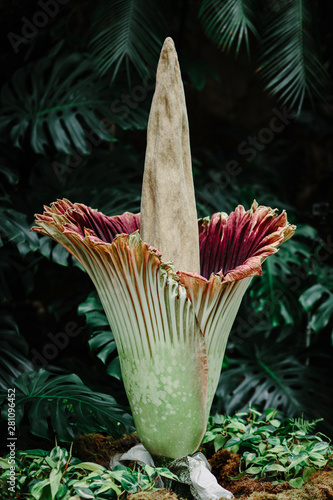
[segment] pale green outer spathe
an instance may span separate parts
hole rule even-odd
[[[228,338],[244,294],[251,282],[252,278],[248,277],[234,283],[230,283],[223,289],[221,285],[221,291],[207,303],[200,321],[200,326],[201,330],[204,335],[207,354],[208,372],[207,417],[209,414],[210,410],[220,377],[224,355]],[[194,305],[197,317],[199,317],[199,309],[202,304],[200,300],[194,300]]]
[[[117,236],[111,244],[92,244],[88,237],[82,240],[74,234],[64,233],[62,229],[66,223],[66,216],[54,215],[55,225],[39,221],[39,228],[65,246],[80,262],[93,280],[110,323],[117,345],[125,388],[130,402],[136,427],[141,441],[152,454],[175,458],[195,452],[204,436],[207,418],[206,409],[208,378],[208,369],[204,338],[199,328],[192,304],[186,293],[186,289],[180,282],[171,264],[165,264],[151,247],[143,242],[137,232],[127,236]]]
[[[39,231],[52,237],[70,251],[87,271],[95,285],[116,340],[124,383],[140,440],[151,454],[171,458],[189,455],[197,450],[203,437],[211,404],[219,378],[226,342],[241,300],[251,278],[246,278],[234,283],[221,283],[220,277],[216,276],[195,294],[193,290],[182,284],[171,263],[163,263],[157,252],[143,241],[137,231],[130,235],[119,235],[109,244],[91,241],[89,232],[84,239],[68,229],[64,231],[68,220],[66,215],[56,214],[54,205],[47,213],[50,221],[38,220]]]
[[[175,458],[195,451],[202,439],[206,421],[207,375],[208,370],[203,336],[199,329],[192,305],[171,266],[161,264],[160,259],[143,244],[137,232],[127,237],[119,237],[113,242],[117,250],[111,252],[110,264],[104,272],[103,289],[99,284],[99,293],[117,343],[124,383],[131,405],[136,427],[141,441],[152,454]],[[113,257],[117,252],[117,260]]]
[[[150,453],[171,459],[191,454],[198,448],[204,434],[211,404],[219,378],[227,339],[244,293],[252,277],[261,273],[261,263],[270,255],[276,252],[278,246],[292,235],[294,227],[289,225],[283,212],[278,218],[271,209],[255,205],[247,212],[240,206],[237,210],[247,219],[257,221],[254,231],[258,233],[260,223],[265,226],[276,219],[271,232],[266,233],[254,253],[242,264],[225,275],[212,273],[209,280],[192,273],[174,272],[173,264],[163,262],[159,252],[141,239],[137,230],[130,234],[119,234],[109,242],[97,237],[98,225],[107,225],[112,220],[85,206],[61,200],[45,208],[45,213],[37,218],[38,231],[55,239],[76,257],[88,273],[95,285],[108,318],[117,344],[124,382],[140,439]],[[132,220],[134,214],[124,214],[124,219]]]

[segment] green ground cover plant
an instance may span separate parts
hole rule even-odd
[[[175,475],[166,468],[155,468],[145,465],[134,470],[122,465],[118,465],[111,471],[101,465],[90,462],[84,462],[71,456],[71,452],[56,445],[50,452],[40,449],[22,451],[17,454],[16,463],[16,493],[12,495],[8,488],[7,480],[9,465],[8,460],[4,458],[0,459],[0,467],[2,471],[0,478],[1,498],[6,499],[17,498],[21,499],[50,500],[77,500],[81,499],[112,500],[118,498],[127,498],[128,494],[143,491],[158,489],[156,483],[159,477],[171,480],[177,479]]]
[[[249,408],[249,412],[240,412],[232,416],[221,415],[217,414],[210,417],[203,444],[213,442],[215,451],[225,449],[241,455],[240,474],[231,479],[236,480],[246,475],[256,479],[265,478],[276,483],[287,481],[294,488],[300,488],[309,478],[315,472],[333,464],[333,450],[329,438],[319,432],[315,433],[315,427],[319,420],[310,422],[301,418],[278,418],[278,412],[273,409],[266,409],[263,415],[254,408]]]
[[[292,488],[301,488],[314,472],[325,470],[329,466],[333,466],[333,450],[329,438],[319,432],[315,432],[317,421],[310,422],[301,418],[280,418],[276,410],[268,409],[262,414],[254,408],[250,407],[248,412],[239,412],[232,416],[218,414],[210,416],[205,437],[203,441],[203,453],[208,444],[213,444],[215,452],[224,449],[241,455],[240,474],[229,479],[236,481],[245,476],[257,479],[263,478],[275,484],[287,481]],[[112,471],[97,463],[83,461],[72,456],[71,445],[69,451],[56,445],[51,451],[37,449],[17,452],[16,460],[16,496],[12,495],[8,487],[8,480],[10,465],[9,455],[0,459],[0,490],[3,498],[10,498],[45,500],[76,500],[82,499],[110,500],[120,497],[125,499],[129,494],[143,491],[158,490],[161,485],[157,479],[161,478],[165,486],[172,487],[172,481],[177,481],[177,477],[166,467],[136,466],[132,469],[123,465],[117,465]]]

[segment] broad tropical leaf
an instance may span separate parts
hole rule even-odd
[[[271,13],[270,18],[266,23],[266,27],[263,34],[263,47],[261,71],[262,76],[266,82],[266,88],[273,94],[277,94],[284,104],[288,104],[292,108],[296,106],[299,112],[306,97],[315,98],[322,101],[325,95],[325,85],[328,79],[328,74],[325,67],[321,61],[316,49],[318,45],[314,35],[313,15],[314,2],[311,6],[308,0],[294,0],[289,2],[284,2],[279,13]]]
[[[22,257],[26,257],[27,254],[38,251],[45,257],[60,265],[67,266],[72,260],[59,244],[53,242],[46,238],[38,238],[30,231],[31,223],[27,222],[27,216],[21,212],[9,207],[2,207],[0,210],[0,217],[2,221],[2,237],[6,237],[6,242],[15,244],[17,249]],[[4,242],[0,241],[0,248],[3,246]]]
[[[16,397],[16,425],[19,426],[22,420],[24,412],[28,414],[31,425],[31,431],[34,435],[52,439],[53,435],[49,427],[49,423],[60,441],[72,441],[76,432],[107,432],[114,436],[118,436],[125,432],[133,432],[132,418],[118,405],[113,397],[109,395],[95,392],[85,386],[77,375],[73,374],[55,376],[42,369],[38,371],[29,371],[19,376],[15,381]],[[5,404],[2,409],[2,416],[6,419],[7,409]],[[2,397],[2,402],[5,398],[6,393]]]
[[[239,51],[242,42],[244,39],[248,54],[250,53],[249,44],[249,32],[258,37],[258,33],[253,23],[255,8],[253,0],[203,0],[201,6],[199,16],[206,34],[216,43],[220,46],[223,51],[229,51],[234,43],[236,43],[236,57]]]
[[[40,245],[39,239],[34,236],[30,231],[31,224],[27,220],[27,216],[13,208],[3,206],[0,208],[1,228],[2,237],[6,238],[7,242],[15,243],[19,252],[23,257],[30,252],[36,251]],[[0,247],[3,246],[3,241],[0,245]]]
[[[279,252],[271,257],[263,266],[265,270],[260,280],[255,280],[250,290],[250,295],[252,300],[252,304],[256,312],[268,317],[273,327],[280,325],[287,325],[298,324],[302,316],[302,309],[298,301],[298,297],[306,285],[306,281],[302,282],[298,276],[295,276],[295,269],[301,269],[306,259],[310,258],[312,253],[309,245],[301,237],[308,234],[308,226],[297,229],[295,237],[289,244],[281,248]]]
[[[107,2],[99,2],[92,30],[93,34],[91,46],[99,72],[103,75],[111,69],[113,70],[113,81],[122,65],[126,67],[128,80],[130,83],[130,63],[134,66],[138,73],[143,77],[148,74],[148,68],[155,68],[163,40],[160,34],[165,31],[161,17],[159,5],[151,0],[111,0]]]
[[[58,58],[55,63],[51,58],[44,58],[32,64],[19,69],[13,76],[10,82],[6,83],[1,92],[1,107],[0,130],[4,137],[9,136],[14,145],[23,149],[28,141],[35,153],[48,154],[54,150],[68,154],[89,154],[102,140],[107,141],[114,140],[110,132],[112,122],[118,123],[124,128],[145,128],[147,123],[147,113],[142,106],[131,107],[122,104],[115,89],[108,89],[106,84],[94,74],[92,61],[81,54],[74,54]]]
[[[229,361],[229,368],[222,373],[216,395],[218,399],[218,410],[230,414],[248,409],[249,403],[262,409],[275,408],[282,411],[288,417],[304,415],[311,418],[321,416],[328,421],[332,421],[332,410],[329,403],[329,397],[330,391],[328,383],[329,379],[328,370],[324,368],[328,360],[320,359],[320,367],[312,365],[311,352],[302,352],[289,341],[287,352],[284,340],[279,341],[277,332],[273,329],[267,336],[258,334],[248,342],[237,348],[240,356],[232,356]],[[305,362],[310,356],[310,363]]]
[[[306,311],[311,311],[312,315],[308,326],[317,333],[327,326],[333,316],[333,293],[329,288],[319,283],[317,283],[304,292],[299,299],[300,302]],[[319,303],[320,303],[319,307],[315,307]]]
[[[97,351],[97,357],[106,365],[108,374],[121,380],[121,374],[118,356],[111,361],[110,355],[116,350],[116,344],[103,308],[96,292],[92,292],[88,297],[85,302],[80,305],[78,310],[79,314],[84,314],[86,318],[86,327],[92,331],[89,346],[92,351]]]
[[[52,139],[55,150],[70,154],[73,148],[85,154],[89,153],[89,149],[86,134],[92,130],[103,140],[112,140],[112,136],[106,128],[101,126],[101,120],[97,117],[96,112],[107,114],[108,108],[108,102],[103,93],[101,83],[96,82],[96,77],[92,71],[92,62],[83,56],[75,53],[65,57],[58,58],[54,64],[52,58],[44,58],[37,62],[19,69],[13,76],[11,81],[4,86],[1,93],[2,115],[0,123],[0,130],[4,133],[11,127],[10,138],[16,147],[22,148],[28,136],[32,149],[37,153],[44,154],[49,151],[51,147],[49,135]]]

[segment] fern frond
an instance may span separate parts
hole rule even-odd
[[[319,422],[323,421],[323,418],[316,419],[310,422],[311,421],[306,420],[302,417],[298,418],[295,418],[290,420],[293,421],[294,425],[297,429],[305,432],[306,433],[310,433],[308,432],[313,431]]]
[[[253,0],[203,0],[199,14],[203,28],[207,35],[209,37],[222,48],[222,51],[229,51],[236,40],[236,57],[240,49],[241,44],[244,38],[248,54],[250,54],[249,43],[249,32],[258,37],[257,31],[252,21],[254,17],[254,9]]]
[[[160,14],[159,5],[152,0],[110,0],[106,2],[101,2],[97,8],[96,17],[93,23],[92,30],[93,36],[90,44],[97,68],[102,76],[113,68],[112,82],[114,80],[121,66],[125,64],[128,80],[130,85],[130,62],[142,77],[148,73],[147,67],[155,68],[163,41],[160,35],[164,30]]]
[[[316,98],[323,102],[325,93],[325,84],[328,78],[326,69],[320,60],[316,51],[316,43],[313,26],[313,17],[307,0],[293,0],[287,3],[280,14],[272,16],[263,35],[263,50],[261,72],[262,76],[266,82],[266,89],[273,94],[277,94],[284,104],[288,104],[292,108],[296,106],[300,110],[306,96],[311,99]]]

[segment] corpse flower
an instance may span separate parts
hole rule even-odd
[[[254,203],[248,212],[240,205],[229,215],[221,212],[197,221],[192,175],[187,115],[183,88],[176,51],[169,37],[163,45],[157,72],[155,92],[148,124],[147,147],[142,196],[141,215],[129,213],[110,217],[82,204],[59,200],[45,208],[43,215],[37,215],[34,229],[60,243],[82,264],[94,283],[107,316],[116,341],[124,384],[140,440],[153,456],[173,459],[194,453],[201,443],[220,374],[227,339],[243,296],[253,276],[262,274],[261,265],[266,258],[278,250],[279,245],[292,236],[295,227],[288,224],[285,212],[278,215],[275,210]]]

